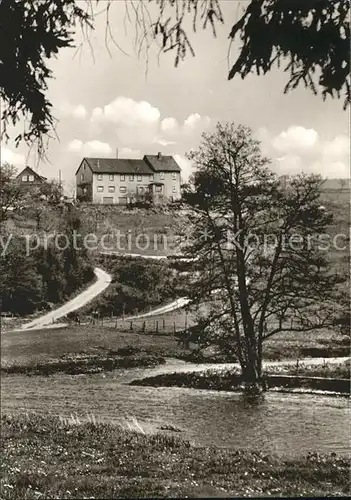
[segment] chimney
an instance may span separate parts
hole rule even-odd
[[[118,152],[119,152],[118,148],[116,148],[116,159],[118,159]]]
[[[162,153],[160,152],[158,152],[157,157],[159,160],[162,158]]]

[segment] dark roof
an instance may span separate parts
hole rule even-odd
[[[95,173],[111,173],[134,174],[151,174],[154,172],[147,163],[142,159],[127,159],[105,158],[85,158],[91,169]]]
[[[31,168],[32,167],[26,166],[17,176],[18,180],[24,173],[29,173],[27,174],[32,175],[37,179],[42,181],[46,181],[48,179],[45,177],[40,175]]]
[[[136,174],[151,174],[155,172],[181,172],[180,168],[172,156],[145,155],[143,159],[131,159],[109,158],[85,158],[82,160],[87,162],[93,173],[105,173]]]
[[[160,155],[145,155],[144,160],[150,165],[153,170],[157,172],[162,171],[167,172],[180,172],[181,170],[179,166],[172,156]]]

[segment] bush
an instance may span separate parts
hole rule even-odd
[[[82,311],[90,314],[94,310],[98,309],[101,316],[129,314],[134,314],[150,307],[155,307],[162,303],[176,299],[181,293],[176,276],[167,262],[161,261],[153,261],[124,257],[117,257],[119,258],[104,259],[104,268],[108,270],[112,275],[112,283],[105,293],[99,297]]]

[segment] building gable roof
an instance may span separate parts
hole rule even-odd
[[[163,155],[159,154],[157,155],[144,155],[144,159],[151,167],[155,172],[182,172],[179,166],[173,157],[174,156]]]
[[[40,181],[46,181],[47,179],[46,177],[42,176],[33,170],[31,167],[27,166],[15,177],[18,179],[22,178],[20,177],[25,174],[32,175],[34,176],[34,178]]]
[[[150,174],[154,172],[152,170],[144,160],[140,159],[128,159],[106,158],[85,158],[86,161],[91,169],[93,173],[105,173],[136,174]]]
[[[146,155],[141,159],[104,158],[97,158],[85,157],[82,161],[76,173],[77,173],[84,161],[88,164],[93,173],[128,174],[152,174],[155,172],[181,172],[180,168],[172,156]]]

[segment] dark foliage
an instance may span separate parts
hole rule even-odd
[[[239,73],[243,79],[253,70],[266,73],[276,64],[286,63],[285,70],[290,72],[290,78],[284,90],[293,89],[301,82],[316,94],[318,85],[324,97],[345,94],[344,107],[350,100],[349,0],[252,0],[245,8],[244,13],[231,29],[230,35],[231,41],[238,35],[242,43],[241,50],[229,73],[229,79]],[[79,24],[85,36],[93,27],[96,16],[94,6],[103,3],[98,0],[81,2],[74,0],[38,0],[34,1],[14,0],[1,0],[0,5],[0,94],[5,105],[1,116],[4,137],[8,137],[8,125],[18,123],[23,117],[28,125],[15,139],[16,143],[38,141],[39,150],[43,153],[44,139],[56,126],[51,104],[46,95],[48,80],[53,76],[48,64],[50,58],[56,57],[60,49],[74,46],[74,36]],[[218,0],[149,0],[157,6],[154,11],[148,8],[148,2],[126,0],[126,16],[135,26],[136,33],[135,40],[138,53],[150,47],[150,37],[160,42],[162,52],[175,51],[175,66],[189,54],[195,54],[184,24],[189,16],[195,33],[200,22],[204,29],[209,25],[216,36],[216,24],[224,22]],[[105,39],[111,38],[111,24],[113,20],[109,14],[113,1],[107,0],[100,11],[107,13],[107,21]],[[135,14],[133,21],[130,14]]]
[[[178,296],[178,289],[177,280],[175,274],[166,262],[149,261],[144,259],[126,258],[110,258],[104,261],[103,267],[107,269],[113,276],[112,282],[110,286],[104,294],[87,307],[88,312],[98,309],[101,316],[115,315],[120,316],[124,313],[130,315],[144,310],[150,307],[155,307],[173,299]]]
[[[265,74],[271,70],[274,65],[285,65],[284,70],[290,72],[290,78],[285,87],[285,92],[295,88],[301,83],[317,94],[319,86],[324,99],[328,95],[334,97],[344,95],[344,109],[350,101],[350,5],[348,0],[251,0],[244,8],[244,12],[232,27],[229,36],[232,42],[238,36],[241,42],[239,54],[229,72],[228,79],[238,75],[244,78],[253,71]],[[164,52],[175,50],[175,66],[190,53],[195,54],[184,26],[184,20],[187,15],[191,17],[194,33],[200,20],[204,29],[209,24],[216,35],[216,24],[225,22],[223,17],[218,0],[184,0],[177,2],[170,0],[155,0],[159,7],[158,19],[152,23],[153,35],[160,42]],[[166,16],[167,9],[174,9]]]
[[[66,249],[57,248],[52,240],[43,245],[31,250],[27,248],[25,240],[19,237],[12,237],[8,247],[0,259],[0,280],[2,303],[2,310],[22,314],[29,314],[38,309],[46,309],[49,303],[59,303],[66,299],[94,277],[92,264],[85,248],[74,248],[73,241],[73,230],[79,230],[81,225],[80,218],[74,209],[68,209],[61,218],[62,229],[61,234],[65,236]]]
[[[295,88],[302,83],[316,94],[319,85],[324,99],[327,95],[340,97],[340,93],[344,93],[344,109],[350,103],[350,4],[348,0],[253,0],[246,9],[245,13],[232,28],[229,38],[234,39],[238,34],[242,44],[241,51],[229,74],[229,80],[238,74],[244,79],[253,69],[259,74],[266,74],[275,65],[285,64],[284,70],[290,72],[290,78],[285,88],[285,92]]]

